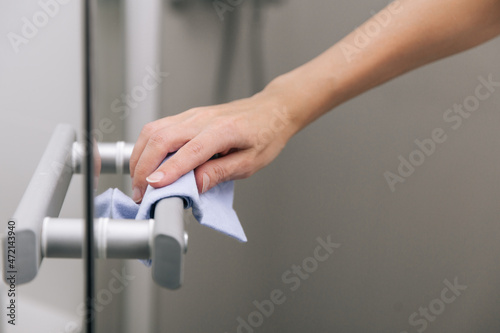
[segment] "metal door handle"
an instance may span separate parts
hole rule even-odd
[[[17,284],[27,283],[35,278],[44,257],[57,258],[78,258],[82,256],[83,233],[84,219],[63,219],[58,217],[73,174],[80,173],[83,159],[81,145],[75,142],[76,133],[70,125],[61,124],[56,128],[33,176],[9,224],[15,226],[13,234],[8,232],[3,238],[4,248],[4,279],[15,273]],[[101,258],[144,259],[152,259],[152,278],[160,286],[171,289],[179,288],[182,282],[183,256],[187,249],[187,235],[184,230],[183,215],[183,200],[179,198],[167,198],[157,202],[153,219],[142,221],[101,218],[94,221],[96,255]],[[121,142],[116,143],[102,143],[98,145],[101,156],[101,173],[123,173],[129,170],[129,161],[133,145]]]

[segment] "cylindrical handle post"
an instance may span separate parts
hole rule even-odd
[[[126,143],[122,141],[114,143],[98,143],[97,146],[101,161],[101,173],[114,174],[124,174],[129,172],[129,162],[133,149],[134,145],[130,143]],[[83,149],[82,144],[76,141],[73,145],[73,155],[72,160],[73,168],[75,173],[82,173]]]
[[[150,259],[150,236],[153,229],[154,220],[133,220],[119,219],[99,218],[94,220],[94,229],[96,253],[98,258],[124,259]],[[82,247],[84,219],[46,218],[43,223],[42,239],[41,243],[43,256],[49,258],[82,258]]]

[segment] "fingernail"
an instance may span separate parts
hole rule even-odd
[[[133,189],[133,200],[137,203],[139,203],[141,201],[142,197],[142,193],[139,188],[135,187]]]
[[[159,171],[155,172],[145,179],[149,182],[147,183],[155,183],[160,181],[164,178],[165,174],[163,172]]]
[[[210,179],[209,177],[205,172],[202,177],[202,193],[205,193],[207,191],[210,184]]]

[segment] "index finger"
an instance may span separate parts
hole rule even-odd
[[[221,140],[220,135],[208,131],[204,131],[185,144],[170,158],[166,161],[151,175],[146,179],[150,185],[156,188],[166,186],[174,182],[182,176],[210,159],[214,155],[226,149],[229,143],[229,142]]]
[[[134,177],[135,169],[140,158],[142,153],[144,150],[151,136],[156,132],[160,130],[168,125],[166,121],[164,121],[168,118],[164,118],[159,120],[146,124],[142,129],[138,138],[134,146],[130,159],[129,165],[130,171],[130,175],[132,178]]]

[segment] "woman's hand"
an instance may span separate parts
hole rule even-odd
[[[133,199],[137,202],[141,201],[148,183],[156,188],[171,184],[184,174],[194,169],[196,182],[199,192],[203,193],[220,183],[225,181],[246,178],[268,164],[278,155],[295,131],[286,107],[269,93],[262,92],[252,97],[220,105],[195,108],[174,116],[164,118],[145,125],[134,148],[130,161],[130,173],[133,180]],[[166,155],[176,151],[172,157],[160,166]],[[217,154],[218,158],[211,159]]]
[[[275,79],[260,93],[250,98],[216,106],[197,108],[153,122],[145,126],[136,144],[130,161],[134,192],[134,200],[140,201],[148,183],[156,188],[170,184],[189,171],[194,169],[199,192],[205,192],[220,182],[248,177],[273,160],[278,154],[292,135],[331,109],[360,94],[397,76],[428,63],[473,47],[500,34],[500,0],[423,0],[419,1],[397,0],[390,4],[378,14],[319,56],[294,70]],[[360,46],[358,31],[365,31],[370,37],[367,43]],[[159,167],[166,154],[176,151],[175,155]],[[390,18],[390,22],[384,27],[381,22]],[[377,33],[373,33],[373,26],[378,27]],[[215,154],[219,154],[219,158],[211,159]]]

